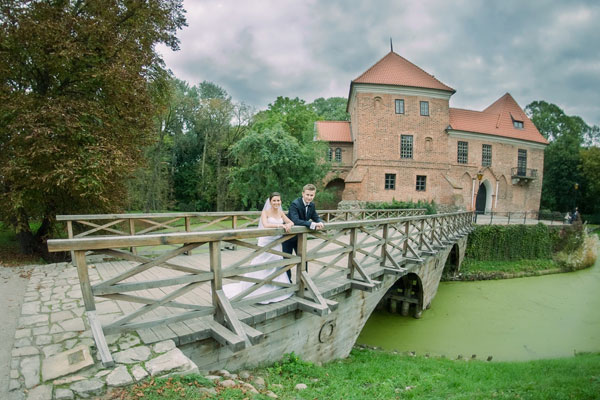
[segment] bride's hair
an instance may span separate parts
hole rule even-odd
[[[270,200],[274,197],[279,196],[277,197],[281,197],[281,194],[278,192],[272,192],[269,197],[269,201]]]

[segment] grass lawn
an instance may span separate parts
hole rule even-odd
[[[598,399],[600,392],[600,354],[586,354],[564,359],[530,361],[526,362],[495,362],[454,360],[406,356],[364,349],[354,349],[349,358],[319,366],[299,360],[294,354],[284,356],[284,361],[268,367],[251,371],[252,375],[263,377],[267,386],[256,395],[246,391],[241,384],[229,389],[214,385],[199,375],[149,381],[114,393],[109,398],[118,399],[269,399],[266,394],[268,389],[273,392],[281,399],[493,399]],[[215,387],[217,395],[209,395],[204,392],[206,387]],[[297,383],[306,383],[307,389],[299,391],[294,388]]]

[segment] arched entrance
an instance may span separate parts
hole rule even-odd
[[[344,180],[340,178],[336,178],[331,181],[326,185],[325,189],[329,195],[322,197],[327,197],[318,205],[323,209],[336,209],[338,204],[342,199],[342,194],[344,190],[345,186]]]
[[[457,244],[454,244],[445,262],[443,273],[443,278],[450,278],[454,276],[458,273],[459,265],[459,248]]]
[[[485,213],[486,207],[487,192],[486,185],[482,182],[479,186],[476,199],[476,203],[475,207],[477,214],[481,214]]]
[[[492,207],[492,202],[493,186],[489,180],[485,179],[479,186],[477,193],[476,199],[475,208],[478,214],[482,214],[491,211]]]

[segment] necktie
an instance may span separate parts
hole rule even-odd
[[[305,208],[305,216],[308,217],[308,211],[309,205],[306,205]]]

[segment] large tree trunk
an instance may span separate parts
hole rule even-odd
[[[42,224],[35,234],[31,230],[29,223],[29,219],[23,210],[19,210],[15,226],[16,235],[20,248],[20,253],[28,255],[38,255],[47,262],[58,262],[70,260],[70,256],[68,252],[50,253],[47,247],[47,241],[51,232],[53,231],[53,222],[50,218],[46,217],[42,220]]]

